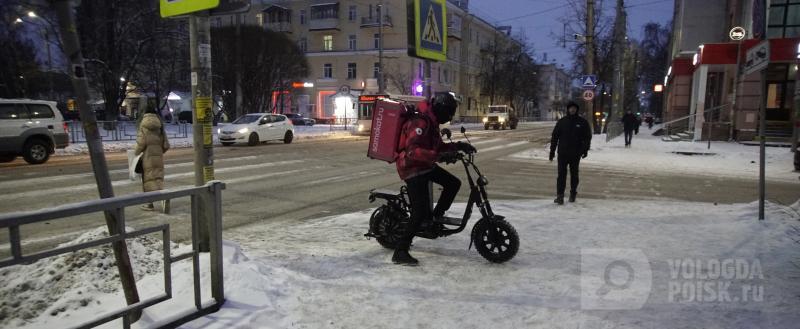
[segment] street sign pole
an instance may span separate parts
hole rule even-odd
[[[767,72],[766,67],[761,69],[761,92],[759,118],[759,137],[760,141],[759,172],[759,220],[765,220],[765,152],[766,140],[765,136],[766,124],[767,83]],[[766,9],[768,4],[768,0],[755,0],[754,3],[760,5],[758,12],[754,12],[754,16],[757,15],[759,19],[755,20],[760,24],[754,28],[763,29],[760,34],[761,41],[767,43],[767,49],[765,61],[769,62],[769,42],[766,35],[767,14]]]
[[[193,135],[195,186],[201,186],[214,179],[213,150],[211,126],[212,112],[211,59],[210,29],[208,12],[193,13],[189,18],[190,36],[191,78],[193,117]],[[210,243],[209,227],[211,219],[209,215],[213,213],[211,200],[204,200],[193,204],[200,220],[199,231],[200,239],[198,247],[202,252],[210,252]]]

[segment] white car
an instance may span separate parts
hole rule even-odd
[[[249,113],[238,118],[230,124],[218,129],[218,138],[223,146],[229,146],[239,142],[245,142],[251,146],[256,145],[263,141],[280,140],[287,144],[292,142],[294,134],[294,127],[291,121],[284,115],[268,113]]]
[[[69,144],[68,127],[56,106],[56,102],[39,100],[21,99],[0,99],[0,162],[11,161],[21,154],[27,163],[34,164],[40,164],[46,162],[50,155],[54,153],[55,148],[64,148]]]

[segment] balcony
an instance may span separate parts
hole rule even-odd
[[[379,17],[362,17],[361,20],[361,27],[364,28],[378,27],[381,22],[379,22]],[[384,27],[393,27],[392,18],[390,15],[384,15],[382,23]]]
[[[311,19],[309,22],[309,30],[312,31],[339,30],[340,30],[339,25],[339,18],[322,18],[320,19]]]
[[[278,32],[292,33],[292,27],[291,22],[271,22],[264,25],[266,29]]]

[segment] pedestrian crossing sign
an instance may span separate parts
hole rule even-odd
[[[581,77],[581,84],[583,89],[595,89],[597,82],[597,77],[594,75],[585,75]]]
[[[408,16],[414,18],[413,24],[408,24],[414,28],[413,33],[409,33],[409,55],[416,57],[438,61],[446,61],[446,55],[447,34],[446,11],[446,5],[445,0],[413,0],[413,15]]]

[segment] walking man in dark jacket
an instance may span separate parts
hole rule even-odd
[[[558,150],[558,163],[557,196],[554,202],[560,205],[564,204],[564,193],[566,186],[567,167],[569,167],[571,182],[571,187],[569,199],[570,202],[575,202],[579,180],[579,165],[580,159],[588,156],[592,134],[589,124],[586,120],[578,115],[579,107],[576,103],[572,102],[567,105],[567,115],[558,121],[553,131],[551,142],[549,158],[552,162],[556,155],[556,150]]]
[[[638,133],[638,129],[640,122],[636,115],[633,114],[632,111],[628,110],[621,120],[623,124],[625,141],[625,146],[630,147],[634,130]]]
[[[447,217],[445,213],[453,203],[461,184],[459,178],[451,174],[437,165],[436,162],[455,162],[456,151],[471,153],[476,151],[472,145],[463,142],[443,143],[438,125],[449,122],[455,114],[458,104],[452,93],[439,93],[433,99],[429,109],[421,108],[418,115],[404,124],[402,128],[400,141],[398,147],[401,151],[397,158],[396,166],[400,178],[405,181],[411,205],[410,223],[404,238],[398,241],[392,260],[395,264],[417,265],[418,261],[408,253],[414,235],[424,222],[435,222],[459,223],[459,219]],[[443,190],[434,209],[431,209],[430,182],[443,186]]]

